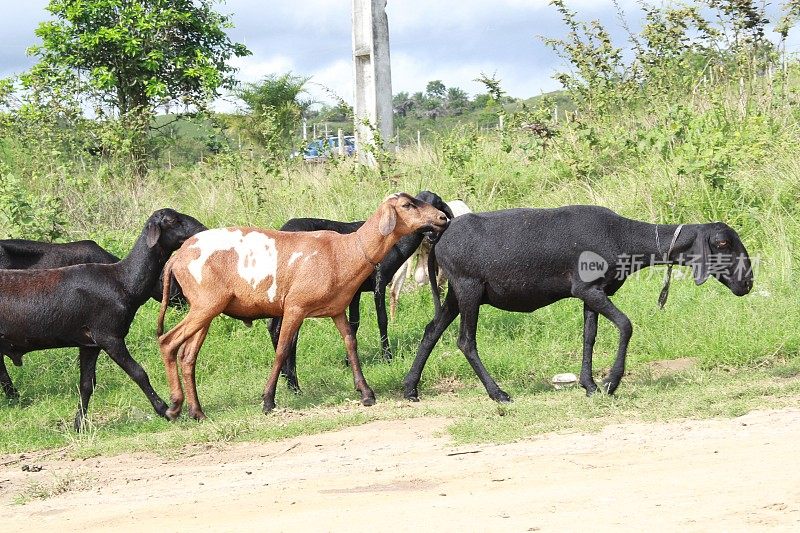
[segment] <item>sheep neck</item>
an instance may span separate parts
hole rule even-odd
[[[376,213],[361,226],[356,232],[342,236],[348,245],[341,248],[351,256],[345,261],[341,261],[340,265],[347,265],[355,271],[347,276],[361,284],[371,274],[402,236],[395,231],[386,236],[382,235],[378,229],[379,215]]]
[[[152,248],[148,247],[146,241],[146,234],[143,230],[129,254],[116,265],[120,270],[120,278],[126,291],[133,299],[144,301],[149,297],[168,257],[159,241]]]
[[[376,260],[372,260],[368,255],[365,246],[357,232],[355,234],[356,240],[364,256],[364,259],[369,263],[376,269],[378,269],[380,265],[381,259]]]
[[[656,265],[688,265],[692,259],[684,253],[689,249],[697,234],[697,224],[684,224],[670,253],[670,247],[679,225],[675,224],[654,224],[638,222],[639,228],[632,228],[629,232],[631,240],[629,249],[624,251],[633,259],[632,271]]]

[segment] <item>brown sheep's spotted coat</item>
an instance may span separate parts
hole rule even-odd
[[[275,391],[280,370],[287,355],[289,344],[306,317],[332,317],[345,343],[356,386],[361,393],[363,405],[374,405],[374,394],[365,381],[358,362],[356,342],[344,312],[356,292],[378,263],[403,236],[419,231],[443,231],[449,221],[443,212],[404,193],[388,196],[373,216],[356,233],[340,234],[332,231],[292,232],[236,227],[207,230],[186,241],[165,267],[164,280],[172,274],[181,286],[190,307],[189,313],[174,329],[162,335],[166,299],[159,317],[159,341],[171,391],[172,406],[166,415],[173,420],[180,414],[184,398],[177,368],[177,354],[182,346],[181,366],[190,416],[199,419],[204,418],[196,390],[194,370],[197,355],[213,318],[222,313],[244,320],[282,316],[282,327],[276,350],[276,358],[264,392],[264,412],[274,409]],[[165,282],[165,292],[170,284]]]

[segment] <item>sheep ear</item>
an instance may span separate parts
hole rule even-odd
[[[691,251],[693,255],[691,264],[696,285],[701,285],[709,278],[709,272],[708,261],[710,253],[710,247],[706,233],[701,230],[697,233]]]
[[[379,230],[382,236],[387,236],[392,233],[396,225],[396,215],[394,207],[390,205],[385,204],[383,205],[379,223]]]
[[[158,241],[160,237],[161,233],[161,229],[159,225],[154,223],[150,222],[147,227],[146,243],[148,248],[152,248]]]

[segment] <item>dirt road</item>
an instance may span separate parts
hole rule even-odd
[[[259,530],[364,531],[385,530],[506,531],[605,530],[616,529],[747,530],[760,529],[800,531],[800,410],[759,411],[734,419],[609,426],[598,434],[552,434],[513,444],[453,446],[444,432],[448,420],[422,419],[374,423],[341,431],[266,444],[206,445],[187,448],[172,460],[145,454],[83,460],[41,458],[42,472],[22,472],[25,461],[0,468],[0,530],[5,531],[151,531],[224,531]],[[65,493],[21,505],[12,503],[19,494],[33,494],[37,486],[64,488]]]

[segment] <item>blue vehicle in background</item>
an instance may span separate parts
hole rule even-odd
[[[329,136],[328,138],[311,140],[303,150],[302,155],[303,159],[307,162],[323,162],[331,157],[339,154],[339,138],[336,136]],[[351,156],[355,154],[355,136],[343,136],[344,146],[344,156]],[[294,152],[293,157],[300,157],[300,153]]]

